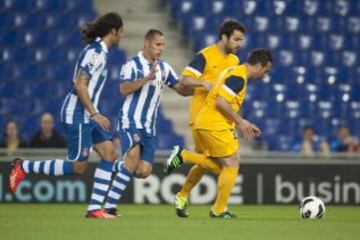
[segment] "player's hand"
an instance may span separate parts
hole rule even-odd
[[[254,138],[255,137],[260,136],[261,132],[261,130],[255,125],[244,119],[242,119],[240,123],[237,126],[240,131],[243,135],[246,140],[250,140]]]
[[[261,132],[260,128],[259,128],[254,124],[252,124],[252,128],[255,133],[255,137],[259,137],[260,136],[262,132]]]
[[[213,84],[206,81],[202,81],[202,85],[205,90],[209,92],[212,88],[213,86]]]
[[[156,74],[158,71],[157,67],[158,63],[158,61],[155,61],[151,68],[150,73],[144,77],[145,81],[147,82],[153,80],[155,78]]]
[[[92,118],[96,123],[100,125],[100,126],[103,130],[108,131],[110,130],[110,125],[111,125],[109,120],[108,118],[104,116],[99,113],[96,113],[96,114],[92,116]]]

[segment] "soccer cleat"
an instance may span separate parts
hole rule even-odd
[[[175,146],[174,146],[173,150],[170,156],[166,161],[164,164],[164,166],[163,171],[165,175],[169,175],[173,170],[179,167],[183,164],[183,160],[181,154],[181,153],[183,149],[181,146],[177,145]]]
[[[86,215],[84,216],[87,218],[103,219],[107,219],[111,220],[116,218],[117,217],[113,215],[108,213],[103,209],[97,209],[99,210],[88,211]]]
[[[12,192],[16,192],[16,190],[21,181],[25,178],[26,174],[22,168],[22,162],[25,160],[22,158],[15,158],[12,163],[12,167],[13,165],[9,178],[9,185],[10,189]]]
[[[236,218],[236,215],[231,212],[230,210],[226,209],[223,213],[219,214],[217,214],[212,210],[210,211],[209,216],[212,218],[225,218],[229,219],[232,218]]]
[[[105,209],[106,213],[107,213],[116,217],[121,217],[122,215],[118,213],[117,209],[115,208],[108,208],[110,209]]]
[[[187,198],[180,197],[176,195],[174,201],[174,202],[176,209],[176,215],[179,217],[183,218],[187,218],[189,215],[188,210],[187,212],[188,205],[189,207],[189,202]]]

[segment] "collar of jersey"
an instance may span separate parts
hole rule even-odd
[[[103,40],[99,37],[98,37],[94,40],[98,42],[99,42],[102,47],[103,50],[107,53],[108,53],[108,49],[105,43],[103,42],[105,41],[101,41]]]
[[[148,64],[152,64],[144,57],[143,52],[144,51],[139,51],[137,55],[140,59],[142,61],[143,61]]]

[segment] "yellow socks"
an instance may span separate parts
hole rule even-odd
[[[227,206],[229,197],[237,178],[239,168],[237,167],[223,167],[223,168],[218,178],[218,192],[217,197],[212,209],[216,214],[220,214],[226,210]]]
[[[220,174],[221,170],[221,166],[218,164],[212,159],[207,157],[203,154],[195,153],[184,149],[181,153],[184,163],[186,163],[195,164],[200,166],[203,168],[216,174]]]
[[[177,196],[182,197],[187,199],[189,196],[191,190],[200,180],[206,171],[206,170],[198,165],[194,165],[190,170],[186,178],[185,182],[182,187],[181,191],[178,194],[177,192]]]

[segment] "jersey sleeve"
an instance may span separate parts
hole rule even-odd
[[[200,77],[204,72],[206,64],[206,60],[203,54],[202,53],[197,53],[191,63],[186,67],[182,73],[183,76],[187,76],[191,77],[195,79],[199,79]]]
[[[169,64],[165,63],[165,66],[168,71],[167,70],[166,80],[165,78],[165,83],[168,87],[172,87],[176,84],[178,83],[178,77],[176,73],[173,69]]]
[[[119,77],[120,82],[131,81],[137,80],[136,79],[136,77],[135,70],[132,63],[130,62],[128,62],[122,66],[120,73],[120,79]]]
[[[245,83],[245,81],[242,77],[231,75],[230,75],[219,88],[219,96],[223,97],[226,101],[231,102],[241,91],[244,87]]]
[[[85,54],[85,55],[81,62],[80,67],[83,71],[84,71],[91,77],[99,67],[101,67],[105,62],[104,56],[100,53],[95,50],[97,49],[89,49]]]

